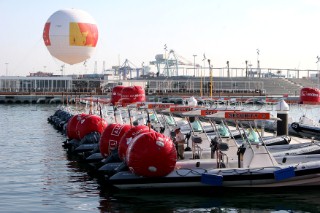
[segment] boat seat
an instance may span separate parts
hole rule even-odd
[[[202,148],[198,145],[202,143],[202,139],[201,137],[196,135],[192,135],[191,139],[192,141],[192,146],[193,158],[196,159],[200,159],[202,154]]]
[[[222,151],[228,151],[229,149],[229,145],[226,143],[223,142],[219,144],[219,149]]]
[[[247,168],[264,167],[270,167],[277,166],[278,164],[274,157],[266,150],[266,147],[262,146],[251,146],[251,148],[247,148],[243,156],[243,168]]]
[[[192,137],[192,142],[195,143],[202,143],[202,138],[200,136],[194,135]]]
[[[196,145],[195,147],[194,145],[193,154],[193,159],[201,159],[202,157],[202,148],[200,146]]]

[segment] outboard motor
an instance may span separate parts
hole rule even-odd
[[[81,139],[80,144],[95,144],[99,143],[100,137],[100,133],[98,132],[92,132],[88,134],[83,138]]]
[[[114,149],[116,150],[111,150],[111,152],[109,156],[106,156],[108,157],[102,160],[102,161],[104,164],[116,162],[120,162],[122,161],[119,156],[118,151],[118,149]]]
[[[128,166],[127,166],[126,162],[122,162],[116,169],[115,167],[114,173],[117,173],[121,171],[125,171],[129,170]]]

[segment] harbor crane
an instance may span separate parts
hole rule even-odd
[[[140,70],[142,70],[142,68],[137,68],[132,62],[127,59],[125,59],[125,62],[119,67],[118,72],[119,76],[122,76],[124,80],[126,80],[129,73],[129,78],[132,79],[133,77],[133,72],[136,72],[136,76],[134,77],[138,77],[140,74]]]
[[[157,68],[157,76],[161,75],[169,77],[172,76],[178,76],[179,67],[180,65],[185,66],[193,66],[194,64],[190,61],[176,53],[175,51],[171,49],[168,54],[169,55],[163,54],[157,54],[155,57],[155,61],[150,61],[150,65],[155,65]],[[165,49],[165,54],[167,51],[165,47]]]

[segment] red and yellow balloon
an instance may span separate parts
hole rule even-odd
[[[79,63],[84,61],[91,57],[94,51],[98,41],[98,29],[95,20],[86,12],[82,10],[76,9],[64,9],[54,12],[49,18],[45,24],[43,34],[43,39],[46,46],[51,55],[60,60],[70,65]]]

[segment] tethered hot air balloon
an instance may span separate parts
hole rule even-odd
[[[45,25],[43,33],[43,40],[51,55],[60,60],[71,65],[82,62],[91,57],[93,53],[97,43],[98,39],[98,31],[97,26],[94,20],[87,12],[77,9],[65,9],[54,12],[49,18]]]

